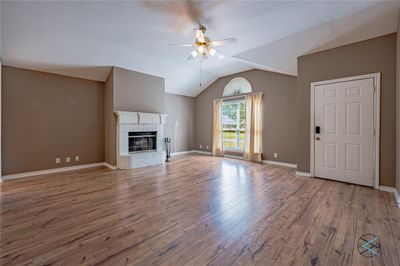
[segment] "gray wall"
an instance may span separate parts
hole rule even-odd
[[[11,67],[2,66],[2,153],[3,175],[75,165],[100,162],[104,162],[104,94],[103,83]],[[62,157],[62,163],[56,165],[55,158]],[[71,157],[71,163],[64,162],[67,156]],[[80,156],[80,162],[75,162],[75,156]]]
[[[312,82],[352,76],[372,73],[381,72],[381,112],[380,163],[380,185],[395,186],[395,130],[396,118],[395,120],[396,80],[396,34],[388,35],[352,44],[304,56],[298,58],[297,101],[297,161],[298,171],[310,172],[310,83]]]
[[[165,98],[165,112],[168,116],[167,117],[165,131],[166,129],[165,136],[171,138],[171,148],[172,152],[188,151],[193,149],[194,133],[194,98],[192,97],[183,96],[174,94],[166,93]]]
[[[110,164],[116,165],[116,117],[113,111],[149,112],[147,113],[165,113],[165,83],[164,78],[154,76],[142,73],[116,67],[113,67],[110,74],[105,83],[105,97],[104,101],[105,111],[104,117],[105,123],[105,161]]]
[[[290,163],[296,163],[296,82],[296,77],[260,70],[251,70],[220,78],[212,84],[195,98],[195,133],[194,148],[198,149],[201,144],[204,151],[208,145],[211,152],[212,136],[212,123],[213,99],[221,98],[224,87],[232,78],[239,77],[245,77],[251,84],[254,92],[263,92],[263,108],[264,112],[263,131],[263,150],[264,160],[273,160]],[[273,158],[274,152],[278,153],[278,158]]]

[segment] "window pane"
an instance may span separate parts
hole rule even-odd
[[[245,103],[244,101],[240,103],[240,128],[243,129],[245,128]]]
[[[223,115],[222,119],[223,131],[223,148],[226,150],[241,151],[244,149],[245,125],[245,102],[243,101],[225,102],[223,105],[222,115]]]

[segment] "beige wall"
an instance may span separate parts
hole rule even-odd
[[[297,130],[298,134],[297,145],[297,159],[298,171],[310,172],[310,83],[312,82],[352,76],[380,72],[382,76],[381,83],[381,134],[380,143],[381,147],[380,154],[380,185],[395,186],[395,126],[396,122],[395,118],[396,80],[396,34],[391,34],[384,36],[348,45],[313,54],[300,57],[298,59],[297,98]]]
[[[104,161],[116,165],[116,118],[113,112],[118,110],[163,113],[169,114],[166,126],[166,135],[173,138],[172,151],[183,151],[192,149],[193,143],[193,132],[194,98],[170,94],[165,96],[164,79],[119,68],[113,68],[105,83],[98,82],[34,71],[3,66],[3,122],[3,145],[2,149],[4,166],[3,175]],[[62,157],[62,164],[55,164],[55,157]],[[80,162],[73,161],[76,155],[80,156]],[[71,157],[71,163],[64,162],[67,156]],[[18,124],[14,121],[26,121]]]
[[[193,149],[194,133],[194,98],[192,97],[183,96],[174,94],[166,93],[165,98],[165,112],[167,115],[167,119],[165,129],[165,136],[171,138],[171,152],[189,151]]]
[[[296,163],[296,107],[296,77],[260,70],[251,70],[220,78],[212,84],[195,98],[195,135],[194,148],[198,149],[201,144],[204,151],[208,145],[211,152],[212,136],[212,109],[213,99],[221,98],[224,87],[232,78],[239,77],[245,77],[251,84],[254,92],[263,92],[264,119],[263,124],[263,146],[264,160],[273,160],[290,163]],[[273,158],[273,152],[278,153],[278,158]]]
[[[0,180],[2,176],[2,140],[2,132],[1,128],[2,122],[2,107],[1,103],[2,87],[2,63],[0,59]]]
[[[104,102],[105,110],[104,118],[105,120],[105,161],[110,164],[116,165],[116,118],[114,111],[148,112],[151,113],[165,113],[165,80],[162,78],[142,73],[116,67],[113,67],[110,74],[105,83],[105,98]]]
[[[102,82],[98,82],[22,69],[6,66],[2,66],[2,151],[3,175],[90,163],[104,162],[104,91]],[[55,157],[62,157],[62,164],[55,164]],[[71,163],[64,162],[67,156],[71,156]],[[75,163],[74,156],[80,156],[80,161]]]
[[[132,111],[137,112],[160,113],[164,113],[165,109],[165,80],[162,78],[142,73],[128,70],[116,67],[113,68],[114,74],[114,111]]]
[[[397,39],[396,48],[397,56],[396,77],[396,186],[399,193],[400,195],[400,16],[399,18],[399,22],[396,35]]]
[[[105,110],[104,114],[105,124],[105,162],[106,162],[112,165],[116,165],[116,119],[114,115],[114,81],[113,77],[115,71],[111,70],[105,82],[104,87],[104,95],[105,93],[104,102],[104,106]]]

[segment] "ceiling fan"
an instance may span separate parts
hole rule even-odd
[[[194,44],[169,44],[173,46],[192,47],[196,48],[190,54],[187,58],[187,60],[191,60],[201,55],[202,59],[207,59],[208,55],[215,56],[219,59],[225,58],[225,55],[214,48],[215,46],[219,46],[236,42],[236,38],[230,38],[219,40],[212,41],[210,38],[205,36],[206,26],[200,25],[198,29],[195,29],[195,33],[196,37]]]

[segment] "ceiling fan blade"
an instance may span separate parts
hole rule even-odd
[[[192,44],[187,44],[177,43],[175,44],[168,44],[169,46],[173,46],[188,47],[193,47],[196,45]]]
[[[190,54],[187,58],[187,60],[193,60],[195,58]]]
[[[226,56],[224,54],[214,49],[215,51],[215,55],[218,59],[222,59]]]
[[[216,40],[211,42],[212,45],[214,46],[218,46],[228,44],[234,43],[238,40],[235,38],[226,38],[228,39]]]
[[[203,43],[204,42],[205,42],[204,34],[203,34],[202,30],[198,30],[200,29],[196,30],[196,38],[198,41]]]

